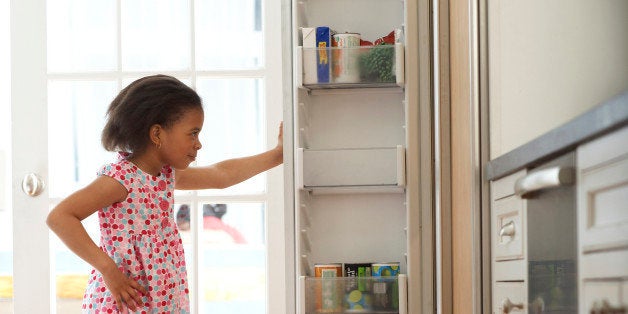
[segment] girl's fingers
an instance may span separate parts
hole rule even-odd
[[[124,293],[123,300],[126,305],[131,311],[135,311],[137,307],[137,304],[135,300],[133,295],[138,293],[134,291],[131,293],[128,292]]]

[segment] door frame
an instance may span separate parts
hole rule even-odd
[[[490,313],[490,260],[488,198],[489,188],[483,170],[489,158],[489,149],[486,50],[486,1],[461,1],[435,0],[438,42],[436,46],[439,65],[436,70],[438,74],[439,99],[435,106],[439,112],[434,117],[439,124],[439,132],[434,141],[440,145],[436,153],[439,161],[436,199],[437,214],[440,221],[437,225],[439,237],[437,244],[438,273],[437,304],[440,313]]]

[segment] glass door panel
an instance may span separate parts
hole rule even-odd
[[[208,164],[217,162],[225,159],[254,154],[262,151],[266,148],[265,133],[265,107],[262,97],[264,88],[262,79],[253,78],[217,79],[197,78],[197,90],[203,99],[205,114],[204,126],[200,136],[203,147],[198,153],[199,164]],[[258,194],[265,191],[266,175],[263,173],[235,186],[222,190],[209,190],[199,191],[201,195],[223,194]]]
[[[270,111],[266,104],[268,97],[267,70],[263,69],[262,0],[244,1],[194,0],[185,1],[165,0],[156,1],[136,0],[112,2],[62,0],[46,5],[46,0],[15,1],[0,11],[19,22],[13,35],[20,48],[14,48],[13,59],[9,60],[9,45],[0,45],[0,62],[16,62],[13,77],[19,78],[10,89],[11,73],[0,73],[0,112],[9,113],[13,107],[17,113],[0,115],[0,286],[0,314],[19,312],[48,313],[81,313],[81,301],[91,266],[77,257],[55,236],[50,237],[44,221],[47,214],[60,200],[93,180],[99,167],[115,158],[115,154],[104,151],[99,143],[106,109],[119,90],[136,78],[158,72],[175,76],[198,91],[204,101],[206,114],[199,163],[206,164],[229,158],[258,153],[276,144],[267,142],[276,138],[276,124],[268,125],[265,119],[281,120],[281,101],[272,102],[275,109]],[[193,313],[266,313],[269,298],[267,277],[266,210],[269,202],[281,203],[267,194],[267,175],[263,174],[228,190],[177,192],[175,210],[182,204],[191,204],[189,227],[180,226],[185,247],[192,309]],[[21,177],[26,171],[40,173],[46,184],[44,192],[38,198],[26,198],[19,188]],[[210,221],[204,208],[211,204],[223,204],[228,208],[219,221]],[[82,222],[94,241],[99,242],[98,216],[93,215]],[[29,39],[29,45],[22,44],[18,39]],[[20,97],[9,98],[12,90]],[[34,254],[38,257],[33,260],[25,258]],[[19,248],[12,243],[27,243]],[[214,230],[217,225],[225,230]]]
[[[117,48],[116,1],[84,0],[56,0],[54,4],[47,6],[48,66],[48,71],[53,73],[85,71],[89,72],[102,71],[114,71],[117,67]]]
[[[195,1],[196,9],[195,21],[196,25],[196,65],[198,69],[203,71],[229,69],[255,69],[264,65],[263,58],[262,6],[262,0],[233,0],[229,1],[215,0],[199,0]]]
[[[191,69],[190,51],[191,47],[190,36],[191,32],[190,9],[190,1],[180,0],[126,0],[121,2],[121,41],[122,69],[129,71],[144,71],[187,70]]]

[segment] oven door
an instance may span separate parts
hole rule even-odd
[[[517,181],[515,189],[516,193],[527,200],[527,230],[528,278],[528,300],[530,313],[577,313],[577,237],[575,175],[575,153],[571,152],[531,170],[527,176]]]

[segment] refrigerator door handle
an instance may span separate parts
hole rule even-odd
[[[575,181],[575,170],[571,167],[553,167],[530,173],[531,174],[517,180],[515,184],[515,194],[523,198],[530,198],[532,192],[538,191],[550,188],[573,184]]]

